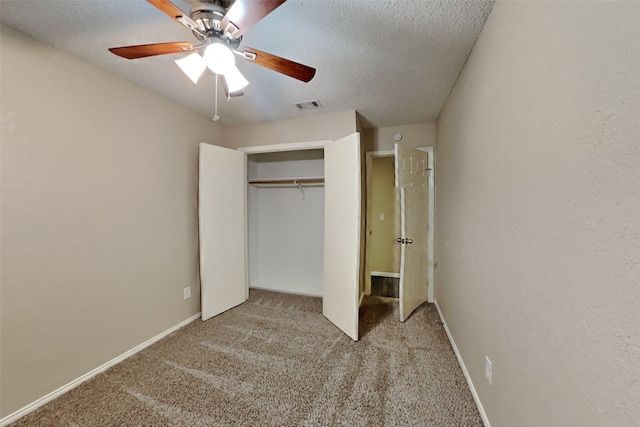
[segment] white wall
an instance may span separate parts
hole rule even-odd
[[[640,223],[640,2],[497,2],[438,120],[436,268],[437,300],[493,427],[511,426],[640,426]],[[493,361],[493,385],[488,385],[483,372],[485,354]]]
[[[2,201],[1,274],[1,417],[6,416],[199,312],[198,242],[197,237],[197,142],[223,143],[226,128],[213,123],[210,119],[3,26],[1,30],[1,197]],[[192,286],[192,299],[183,301],[183,287]]]
[[[321,296],[323,281],[324,198],[324,186],[304,187],[304,199],[299,188],[287,186],[248,186],[249,244],[249,266],[250,286],[274,290]],[[249,179],[303,178],[308,177],[324,177],[323,150],[308,150],[302,151],[251,155],[248,167]]]

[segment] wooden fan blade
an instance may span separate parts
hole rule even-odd
[[[315,75],[316,69],[287,59],[264,52],[253,48],[248,47],[244,49],[245,59],[264,67],[302,81],[305,82],[309,82]]]
[[[244,92],[241,90],[234,92],[229,93],[229,91],[227,83],[225,78],[223,74],[219,76],[221,79],[223,88],[225,95],[227,98],[232,97],[236,97],[243,96]]]
[[[238,38],[246,31],[282,4],[287,0],[236,0],[221,21],[221,26],[223,30],[227,30],[233,38]]]
[[[164,13],[184,26],[192,30],[202,31],[198,23],[193,20],[189,15],[190,14],[184,12],[168,0],[147,0],[147,2],[151,4]]]
[[[128,59],[135,59],[153,56],[186,52],[196,49],[191,43],[185,42],[170,42],[168,43],[163,43],[140,45],[114,48],[110,48],[109,51],[121,57]]]

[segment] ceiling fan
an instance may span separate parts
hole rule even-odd
[[[135,59],[159,55],[192,52],[190,55],[175,61],[195,84],[207,67],[222,78],[223,86],[227,97],[244,95],[242,90],[248,83],[235,65],[235,56],[307,83],[314,77],[316,70],[311,67],[249,47],[238,50],[244,33],[287,0],[235,0],[227,12],[221,3],[226,0],[214,0],[214,3],[202,3],[192,8],[188,15],[168,0],[148,0],[146,1],[182,25],[191,30],[200,43],[195,45],[185,41],[139,45],[113,48],[108,49],[114,54],[127,59]],[[205,51],[202,56],[197,52],[201,50]]]

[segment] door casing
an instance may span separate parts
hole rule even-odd
[[[267,153],[293,151],[319,149],[325,149],[326,145],[336,141],[330,140],[316,141],[270,145],[246,147],[238,148],[238,151],[244,152],[245,155]],[[355,316],[355,330],[351,327],[349,331],[344,328],[339,326],[349,337],[356,341],[358,338],[358,299],[354,302]],[[248,247],[248,233],[245,231],[245,247]],[[326,307],[323,300],[323,313],[325,317],[329,318],[325,312]],[[245,211],[245,224],[248,223],[247,213]],[[355,286],[359,288],[359,281],[356,281]],[[337,326],[335,319],[329,319]],[[247,294],[249,284],[250,280],[247,280]],[[361,170],[358,174],[360,177]],[[325,295],[322,296],[324,301]],[[357,297],[357,289],[355,292]],[[323,293],[326,291],[323,288]]]
[[[428,153],[428,166],[430,170],[429,181],[428,220],[428,274],[428,302],[433,303],[435,286],[434,279],[434,267],[435,263],[434,254],[435,207],[435,151],[433,146],[417,148]],[[373,168],[373,157],[383,157],[394,156],[394,150],[367,151],[365,155],[366,193],[366,214],[367,228],[365,246],[365,295],[370,295],[371,291],[371,272],[369,262],[370,238],[368,238],[369,228],[374,215],[371,209],[371,192],[372,183],[371,176]]]

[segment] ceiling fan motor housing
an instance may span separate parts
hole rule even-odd
[[[199,24],[206,37],[194,31],[193,33],[196,38],[203,41],[213,38],[219,39],[234,49],[238,47],[243,37],[233,38],[225,30],[221,28],[221,22],[227,11],[219,5],[207,3],[203,3],[191,9],[190,17]]]
[[[185,41],[179,42],[156,43],[110,48],[109,52],[126,59],[135,59],[189,52],[194,52],[180,60],[186,65],[185,59],[191,58],[197,62],[193,74],[190,70],[187,75],[195,82],[203,70],[202,59],[208,59],[194,54],[201,49],[211,57],[222,46],[228,47],[227,63],[235,65],[234,53],[247,61],[306,83],[315,77],[316,69],[272,54],[246,46],[241,53],[237,49],[242,40],[242,34],[288,0],[189,0],[194,6],[188,15],[169,0],[148,0],[146,1],[173,20],[192,31],[201,44],[195,45]],[[246,84],[246,79],[239,75],[236,83]],[[224,76],[228,80],[239,72]],[[215,60],[216,65],[220,64],[221,58]]]

